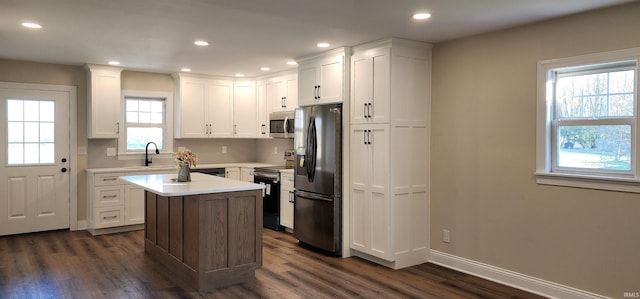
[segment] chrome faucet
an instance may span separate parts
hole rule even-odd
[[[148,148],[150,144],[153,144],[155,147],[155,152],[156,154],[160,154],[160,153],[157,146],[158,145],[153,142],[148,142],[145,148],[145,166],[149,166],[152,162],[148,155]]]

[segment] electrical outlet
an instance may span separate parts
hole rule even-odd
[[[87,147],[85,146],[80,146],[79,148],[78,146],[77,153],[79,155],[87,155]]]
[[[107,148],[107,156],[116,156],[116,148]]]
[[[186,147],[178,147],[178,151],[182,151],[186,149]]]
[[[449,243],[451,242],[450,237],[450,230],[448,230],[444,229],[443,232],[443,242],[445,243]]]
[[[278,154],[278,148],[276,145],[274,148],[274,154]]]
[[[227,153],[227,146],[222,146],[222,153],[225,154]]]

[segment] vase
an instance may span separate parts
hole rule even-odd
[[[187,182],[191,181],[190,173],[190,169],[189,164],[179,164],[179,167],[177,181],[180,182]]]

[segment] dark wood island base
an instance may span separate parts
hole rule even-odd
[[[249,281],[255,278],[255,269],[262,267],[262,191],[258,190],[242,191],[170,197],[161,196],[149,191],[145,191],[145,252],[150,256],[167,267],[170,275],[179,280],[190,284],[199,291],[210,291],[216,288]]]

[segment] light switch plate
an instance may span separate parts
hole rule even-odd
[[[225,154],[227,153],[227,146],[222,146],[222,153]]]
[[[80,155],[87,155],[87,147],[85,146],[81,146],[77,148],[77,154]]]

